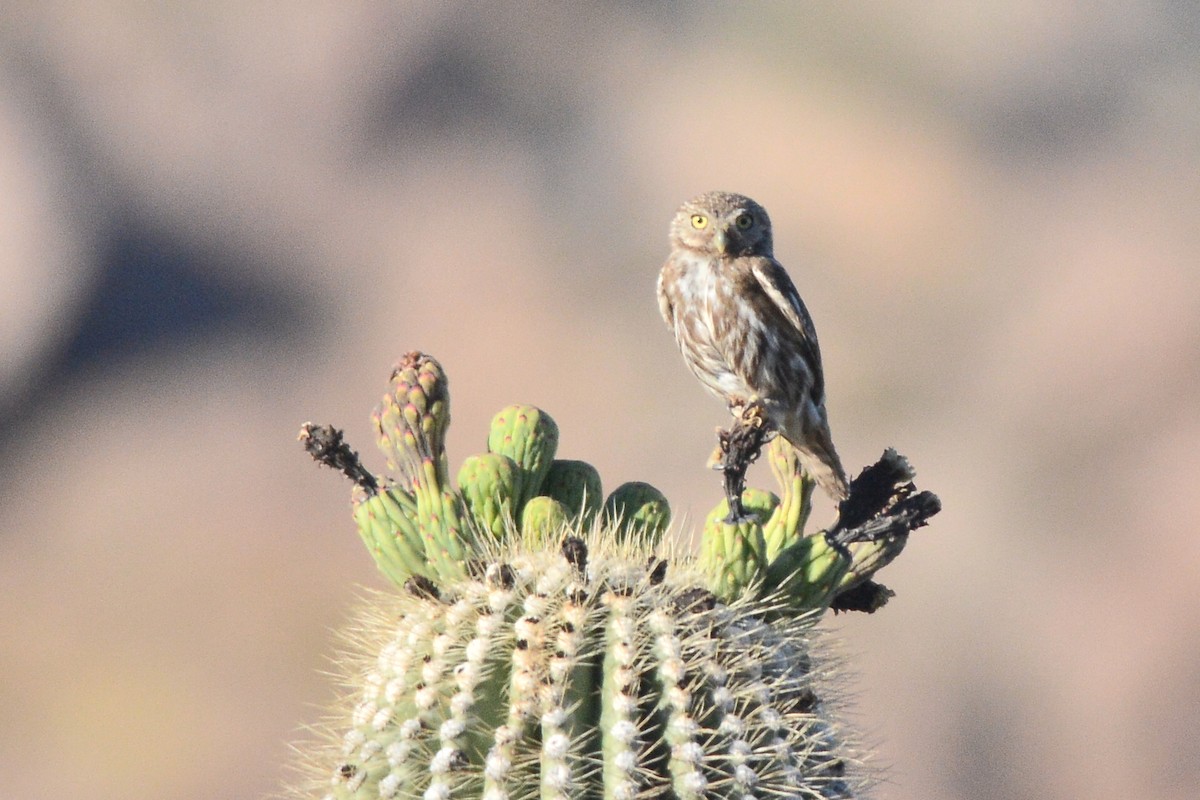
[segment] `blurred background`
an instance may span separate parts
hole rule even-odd
[[[946,508],[882,577],[899,595],[878,615],[834,619],[858,669],[858,719],[890,769],[879,798],[1195,798],[1200,775],[1200,178],[1200,8],[1193,3],[915,2],[906,4],[435,2],[384,3],[6,2],[0,32],[0,797],[257,798],[277,790],[288,774],[289,744],[336,694],[324,671],[362,585],[382,586],[348,519],[346,483],[311,464],[294,439],[302,421],[339,423],[377,470],[367,418],[398,355],[417,347],[437,355],[452,378],[452,461],[483,449],[489,417],[508,402],[536,402],[558,419],[564,456],[593,461],[611,486],[632,478],[656,483],[693,522],[719,499],[718,480],[703,467],[725,410],[690,377],[658,315],[653,289],[675,206],[714,187],[750,194],[771,211],[778,253],[805,296],[822,338],[833,434],[853,471],[897,446]]]

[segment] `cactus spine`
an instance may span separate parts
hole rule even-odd
[[[339,469],[355,483],[351,507],[360,534],[378,567],[400,589],[374,598],[353,638],[347,680],[359,690],[350,717],[305,751],[311,780],[295,792],[308,798],[539,800],[673,798],[848,798],[860,796],[870,779],[838,714],[839,674],[822,651],[814,622],[830,606],[871,610],[885,602],[888,591],[869,579],[902,549],[908,533],[938,509],[935,497],[914,490],[907,463],[893,453],[857,478],[835,528],[804,535],[811,484],[789,453],[771,448],[782,495],[749,488],[741,497],[746,517],[728,523],[724,501],[706,519],[699,560],[677,552],[661,539],[671,517],[665,497],[646,483],[623,483],[600,505],[600,475],[584,462],[555,460],[559,429],[545,412],[529,406],[509,406],[494,419],[487,452],[467,459],[451,486],[444,444],[450,402],[442,369],[431,357],[412,352],[396,366],[390,388],[373,416],[380,445],[397,477],[394,483],[372,476],[333,428],[305,425],[300,436],[316,460]]]

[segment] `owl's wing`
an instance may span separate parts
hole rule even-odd
[[[660,272],[657,283],[657,295],[660,312],[668,328],[674,330],[674,309],[669,295],[664,285],[667,280],[674,280],[674,277],[669,277],[668,273],[673,273],[672,265],[669,260],[664,266]]]
[[[821,365],[819,347],[814,324],[794,284],[782,266],[771,257],[759,257],[752,260],[751,269],[759,284],[799,335],[798,344],[804,349],[807,362],[814,367],[814,371],[819,381],[821,374]]]

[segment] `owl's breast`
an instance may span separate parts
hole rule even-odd
[[[747,397],[753,393],[736,366],[737,353],[731,347],[730,333],[739,325],[739,312],[735,286],[722,271],[720,263],[715,260],[684,256],[675,283],[675,334],[689,367],[710,391],[722,398]]]

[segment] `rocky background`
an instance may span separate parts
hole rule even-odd
[[[908,455],[946,508],[882,577],[899,595],[877,616],[836,620],[859,671],[859,717],[891,769],[880,799],[1188,797],[1200,782],[1200,491],[1200,12],[1189,3],[921,2],[903,4],[472,3],[7,2],[0,25],[0,723],[0,795],[13,798],[260,798],[287,779],[288,744],[336,693],[322,672],[361,585],[382,586],[350,523],[345,483],[314,468],[293,439],[301,421],[336,422],[369,451],[368,416],[398,355],[417,347],[441,358],[453,381],[453,462],[482,449],[491,413],[512,401],[541,404],[560,422],[563,456],[590,459],[610,482],[651,480],[695,523],[719,499],[719,482],[703,465],[725,411],[688,374],[655,308],[654,285],[673,208],[694,193],[719,187],[752,195],[772,212],[778,253],[804,294],[822,337],[833,431],[848,468],[869,464],[890,444]]]

